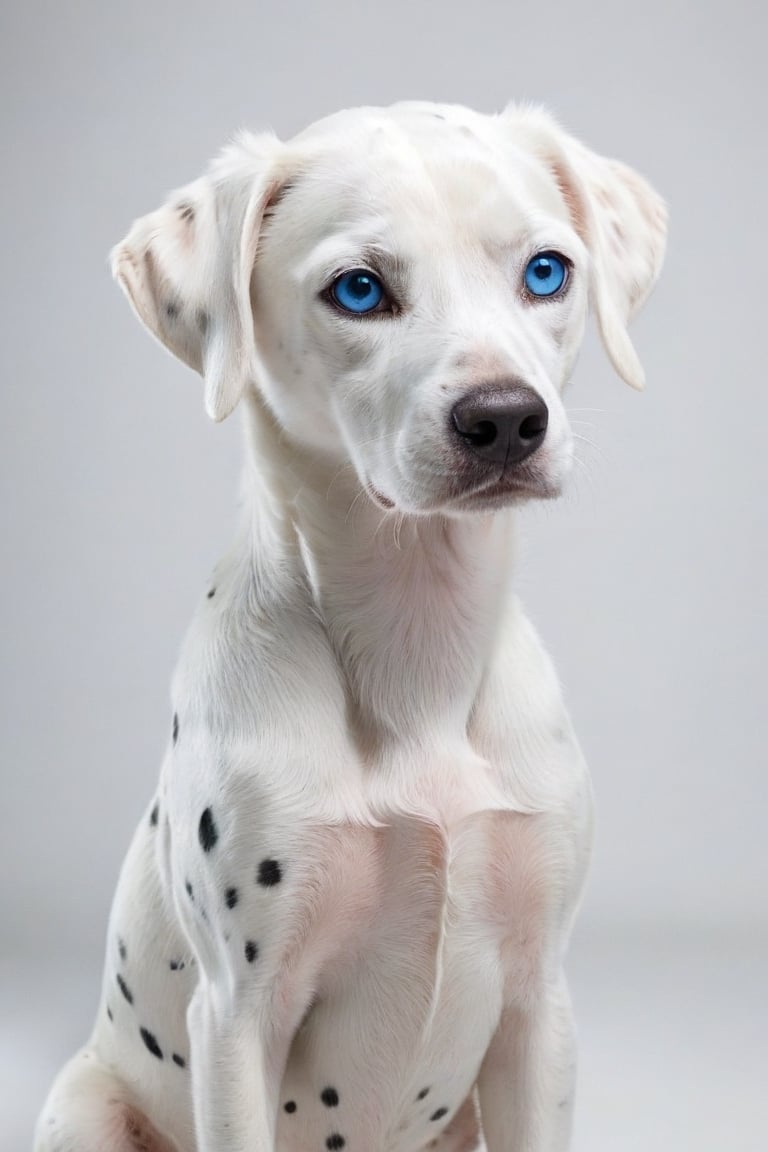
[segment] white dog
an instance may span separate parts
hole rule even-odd
[[[174,678],[170,738],[159,785],[129,849],[112,911],[102,997],[93,1036],[58,1076],[36,1129],[37,1152],[416,1152],[421,1151],[553,1152],[568,1145],[576,1054],[562,960],[588,861],[591,821],[590,785],[552,667],[510,586],[515,504],[558,494],[569,471],[573,445],[560,395],[573,367],[591,298],[607,351],[619,375],[639,389],[643,375],[625,326],[656,280],[664,252],[665,211],[653,189],[630,169],[589,152],[540,111],[514,108],[489,117],[457,107],[410,103],[342,112],[283,144],[271,135],[242,135],[209,172],[135,225],[113,255],[114,272],[142,321],[170,350],[204,376],[206,410],[217,421],[243,403],[249,440],[241,531],[201,598]]]

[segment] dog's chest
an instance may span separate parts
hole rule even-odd
[[[505,999],[527,963],[534,963],[547,897],[544,884],[532,879],[530,853],[543,850],[543,829],[534,830],[536,819],[488,803],[489,789],[456,784],[447,789],[441,775],[442,795],[433,784],[404,793],[402,806],[379,809],[381,828],[338,830],[334,846],[337,914],[320,931],[340,933],[318,981],[316,999],[293,1043],[282,1089],[279,1148],[317,1148],[318,1135],[343,1138],[346,1146],[408,1152],[424,1146],[451,1124],[462,1131],[473,1123],[472,1107],[464,1106],[498,1022]]]

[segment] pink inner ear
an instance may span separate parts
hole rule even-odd
[[[552,172],[568,208],[574,228],[582,241],[588,246],[590,241],[587,211],[580,193],[574,185],[572,176],[567,165],[557,157],[552,157],[549,162]]]

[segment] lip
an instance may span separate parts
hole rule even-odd
[[[382,493],[368,480],[366,487],[369,496],[372,500],[381,510],[390,511],[395,508],[395,502],[388,498]]]
[[[546,480],[540,475],[523,474],[513,475],[503,475],[490,482],[453,495],[450,502],[453,506],[465,509],[477,508],[485,510],[499,508],[531,499],[553,499],[560,495],[560,487]]]

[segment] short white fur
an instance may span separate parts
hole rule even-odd
[[[592,817],[589,780],[551,664],[512,589],[515,504],[560,493],[571,465],[572,439],[561,396],[575,362],[591,301],[610,360],[627,383],[641,388],[644,376],[625,326],[652,288],[663,259],[666,212],[657,194],[634,171],[589,152],[539,109],[511,107],[494,117],[451,106],[410,103],[339,113],[289,141],[243,133],[205,175],[138,222],[112,254],[114,272],[140,319],[163,344],[205,377],[205,408],[218,421],[242,405],[247,436],[242,520],[234,546],[217,568],[189,629],[171,691],[174,725],[158,787],[128,852],[112,911],[102,999],[92,1037],[57,1077],[37,1126],[35,1152],[301,1152],[343,1147],[349,1152],[469,1152],[559,1152],[569,1143],[576,1051],[562,963],[589,856]],[[543,400],[550,415],[545,437],[516,486],[463,471],[449,420],[454,404],[472,388],[505,386],[521,382]],[[396,302],[393,314],[347,317],[327,299],[334,275],[373,264]],[[567,289],[549,301],[533,301],[523,288],[525,263],[542,249],[562,252],[570,267]]]

